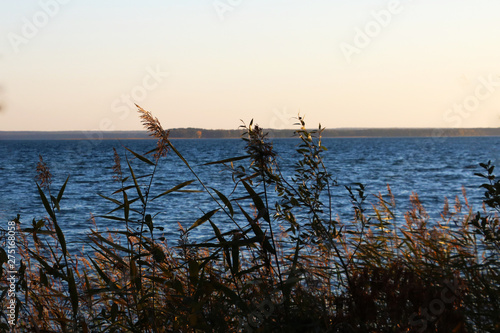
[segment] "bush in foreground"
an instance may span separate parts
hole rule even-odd
[[[340,221],[332,210],[332,192],[337,186],[323,164],[322,155],[326,150],[321,141],[321,126],[315,131],[307,130],[303,118],[298,117],[298,158],[292,170],[282,170],[277,155],[262,129],[250,122],[243,137],[246,142],[245,155],[209,163],[224,166],[234,182],[234,190],[216,189],[203,182],[186,159],[175,147],[157,119],[139,106],[141,118],[148,132],[158,140],[156,148],[144,155],[125,148],[125,162],[115,149],[114,169],[117,191],[102,198],[112,206],[109,213],[100,217],[121,224],[121,229],[101,231],[96,227],[87,234],[93,248],[85,254],[69,252],[64,232],[59,225],[59,208],[68,179],[58,192],[51,185],[51,173],[41,157],[38,166],[37,189],[48,216],[34,220],[31,227],[22,229],[19,217],[10,222],[2,237],[5,247],[0,249],[2,302],[1,328],[21,332],[419,332],[500,332],[500,281],[499,274],[500,232],[497,214],[500,208],[500,182],[496,180],[491,163],[483,164],[486,190],[483,213],[474,213],[466,198],[444,206],[441,220],[431,220],[415,193],[411,198],[412,209],[404,214],[404,221],[397,220],[395,203],[389,187],[387,194],[378,196],[370,211],[362,183],[345,189],[352,202],[353,219],[349,221]],[[187,228],[179,226],[180,236],[177,246],[170,246],[162,236],[157,214],[149,208],[155,200],[165,200],[179,192],[188,193],[202,190],[212,199],[213,209],[204,213]],[[157,167],[172,155],[179,158],[194,177],[153,196]],[[15,246],[20,257],[16,278],[10,280],[9,244],[13,246],[13,229],[18,233]],[[191,230],[208,226],[214,234],[202,243],[192,242],[189,237]],[[7,309],[13,294],[16,298],[16,310]]]

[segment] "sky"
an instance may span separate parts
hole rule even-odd
[[[176,0],[115,1],[71,0],[3,1],[0,5],[0,130],[54,131],[59,130],[142,130],[134,103],[138,104],[158,117],[164,128],[195,127],[218,129],[235,129],[251,120],[265,128],[293,128],[297,115],[304,116],[309,127],[316,127],[319,123],[328,128],[393,127],[499,127],[500,120],[500,0],[363,0],[351,1],[329,0]]]

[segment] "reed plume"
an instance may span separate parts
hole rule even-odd
[[[143,125],[149,133],[149,135],[158,139],[157,144],[157,148],[154,156],[157,161],[161,157],[165,157],[169,150],[169,131],[165,131],[159,122],[158,118],[154,117],[150,112],[145,110],[141,107],[139,105],[135,104],[138,108],[138,111],[140,114],[141,121]]]
[[[37,163],[36,170],[37,174],[35,177],[36,181],[40,183],[40,187],[42,188],[49,187],[51,183],[51,180],[52,176],[48,167],[44,161],[43,162],[43,158],[40,154],[39,157],[39,162]]]
[[[122,175],[121,160],[119,155],[114,147],[113,146],[114,158],[114,164],[112,168],[113,172],[114,172],[113,179],[116,181],[121,181],[122,179]]]

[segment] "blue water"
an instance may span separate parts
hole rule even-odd
[[[345,221],[353,215],[344,185],[360,182],[365,185],[369,204],[377,201],[373,194],[381,193],[385,195],[389,184],[395,197],[400,217],[410,206],[408,198],[415,191],[432,217],[438,218],[446,197],[452,202],[456,196],[462,197],[462,187],[466,190],[468,199],[474,210],[480,210],[483,191],[479,187],[483,180],[473,174],[482,171],[477,163],[490,161],[494,162],[500,161],[500,137],[476,137],[472,138],[366,138],[324,139],[324,145],[329,149],[324,155],[325,164],[340,186],[333,189],[333,212]],[[151,140],[61,141],[0,141],[0,223],[5,223],[20,213],[23,227],[29,227],[33,218],[40,219],[47,215],[40,201],[35,182],[35,169],[40,153],[53,174],[53,191],[58,190],[68,175],[70,176],[59,214],[59,222],[72,246],[78,247],[93,226],[90,217],[92,213],[100,230],[124,228],[119,222],[99,218],[114,208],[114,204],[100,197],[99,193],[109,196],[121,186],[112,180],[113,146],[117,149],[122,158],[122,168],[127,169],[123,144],[136,152],[143,153],[155,147],[155,142]],[[174,140],[174,144],[190,163],[207,186],[214,187],[227,195],[231,192],[234,186],[229,172],[219,165],[203,166],[208,162],[244,155],[244,143],[240,140]],[[178,223],[189,227],[200,215],[217,207],[206,193],[179,193],[166,196],[148,206],[148,212],[152,215],[159,213],[154,219],[155,225],[165,227],[164,236],[169,240],[176,240],[178,235]],[[156,174],[150,196],[158,194],[184,181],[195,178],[172,152],[168,157],[162,161]],[[297,139],[275,139],[274,144],[284,171],[291,170]],[[192,238],[199,239],[213,235],[208,227],[193,231]],[[140,170],[140,164],[129,152],[128,156],[138,176],[148,172]],[[223,228],[227,221],[222,214],[213,218]],[[198,184],[193,184],[190,189],[202,189]],[[129,197],[134,197],[135,191],[129,190]],[[121,195],[113,195],[116,199],[121,200]]]

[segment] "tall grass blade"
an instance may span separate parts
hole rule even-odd
[[[233,207],[229,200],[226,196],[216,189],[212,187],[211,188],[218,196],[226,206],[229,210],[230,215],[233,216],[234,216],[234,212]]]
[[[78,294],[74,277],[73,270],[70,268],[68,268],[68,272],[67,273],[68,279],[67,279],[70,296],[73,312],[73,318],[77,318],[79,300],[78,299]]]
[[[55,214],[52,209],[49,202],[46,197],[40,186],[37,184],[36,183],[40,197],[45,208],[45,209],[51,218],[54,220],[56,219]]]
[[[253,189],[247,182],[243,181],[242,182],[245,188],[251,197],[258,211],[259,215],[259,216],[263,217],[265,221],[270,222],[269,212],[268,211],[262,199]]]
[[[152,166],[155,166],[155,163],[154,163],[145,157],[137,153],[126,147],[123,147],[130,152],[137,158],[143,162],[144,162]]]
[[[177,185],[170,189],[152,198],[151,201],[152,201],[170,193],[172,193],[178,191],[183,188],[191,184],[197,180],[189,180]]]
[[[221,209],[217,209],[210,211],[202,216],[201,218],[197,219],[193,225],[186,230],[189,231],[199,226],[210,219],[214,214],[220,210]]]
[[[202,165],[208,166],[207,165],[221,164],[233,162],[241,160],[250,158],[252,156],[250,155],[244,155],[246,156],[241,156],[237,157],[229,158],[217,161],[209,162]]]
[[[60,190],[57,196],[56,201],[59,206],[59,204],[62,198],[67,184],[69,180],[70,176],[68,176],[66,180]]]
[[[127,158],[127,162],[129,169],[131,175],[138,195],[142,203],[145,204],[145,200],[139,185],[138,184],[137,179],[134,172],[132,167]]]

